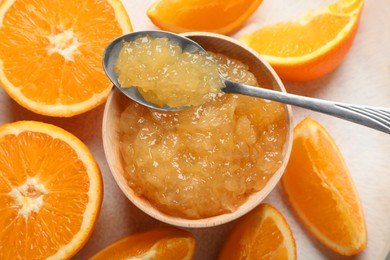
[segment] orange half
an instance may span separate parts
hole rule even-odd
[[[103,187],[100,172],[97,164],[87,147],[78,139],[67,131],[53,125],[31,121],[21,121],[0,126],[0,259],[45,259],[50,257],[54,259],[65,259],[69,258],[82,248],[87,241],[97,220],[102,200],[102,193]]]
[[[0,84],[11,97],[22,106],[39,114],[62,117],[69,117],[89,110],[103,103],[112,87],[112,83],[108,79],[103,71],[102,62],[103,51],[110,41],[119,36],[132,30],[130,21],[124,8],[119,0],[86,1],[70,0],[59,0],[55,1],[37,0],[33,1],[25,0],[4,0],[0,7]]]

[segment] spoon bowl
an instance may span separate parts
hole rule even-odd
[[[130,42],[135,40],[138,38],[146,36],[150,36],[154,38],[167,38],[174,44],[179,46],[185,52],[193,53],[198,52],[206,52],[200,45],[188,38],[173,33],[161,31],[139,31],[123,35],[113,40],[106,48],[103,55],[103,67],[106,74],[115,86],[124,94],[128,97],[141,104],[148,107],[159,110],[170,111],[179,111],[190,107],[175,108],[166,105],[162,106],[162,107],[146,100],[144,98],[139,92],[136,87],[132,87],[122,88],[118,80],[118,76],[114,69],[114,66],[117,59],[120,51],[123,46],[123,41]]]

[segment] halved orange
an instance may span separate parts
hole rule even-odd
[[[327,74],[333,70],[343,61],[351,46],[354,40],[363,6],[363,0],[341,0],[335,3],[317,10],[309,11],[308,13],[294,21],[284,22],[269,25],[241,37],[240,40],[261,54],[270,64],[282,79],[296,81],[303,81],[316,79]]]
[[[97,219],[102,200],[102,180],[98,166],[88,149],[81,141],[68,132],[60,128],[49,124],[31,121],[20,121],[0,126],[0,259],[45,259],[50,257],[54,259],[68,259],[83,247],[89,237]]]
[[[243,0],[239,1],[235,0],[215,0],[211,1],[207,0],[157,0],[151,5],[147,11],[147,14],[153,23],[161,29],[177,33],[180,33],[192,31],[202,31],[213,32],[223,34],[229,34],[239,29],[245,22],[257,9],[262,2],[262,0]]]
[[[289,260],[297,258],[295,242],[292,232],[287,222],[281,213],[275,208],[268,204],[260,204],[259,206],[239,220],[229,235],[222,248],[219,255],[219,260],[254,259],[284,259]]]
[[[58,0],[54,1],[38,0],[33,1],[25,0],[4,0],[0,7],[0,84],[11,97],[22,106],[39,114],[62,117],[69,117],[92,109],[105,101],[111,89],[112,85],[104,73],[102,65],[102,57],[104,49],[112,39],[132,30],[130,21],[124,8],[119,0],[84,1],[74,0]]]
[[[134,234],[117,241],[95,254],[90,260],[141,259],[151,259],[162,260],[166,259],[173,260],[190,260],[193,256],[195,248],[195,240],[191,233],[189,232],[172,227],[165,227]]]
[[[344,159],[334,140],[320,124],[311,118],[306,118],[294,128],[294,139],[292,151],[286,171],[282,178],[283,187],[292,207],[302,222],[313,235],[326,246],[343,255],[353,255],[361,251],[367,245],[367,234],[365,220],[357,191]]]

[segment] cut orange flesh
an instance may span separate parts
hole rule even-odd
[[[192,31],[205,31],[225,34],[229,34],[239,29],[243,24],[256,10],[262,2],[262,0],[215,0],[211,1],[207,0],[157,0],[151,5],[147,11],[147,14],[153,23],[161,29],[177,33],[180,33]]]
[[[340,0],[338,2],[317,10],[313,10],[296,20],[287,22],[275,23],[243,36],[240,40],[261,54],[270,64],[282,79],[296,81],[303,81],[316,79],[327,74],[333,70],[343,61],[353,42],[357,30],[361,12],[363,7],[363,0]]]
[[[367,241],[366,225],[357,191],[346,164],[340,151],[332,138],[321,125],[312,119],[306,118],[294,129],[294,141],[291,156],[285,173],[282,178],[282,183],[286,194],[293,208],[303,223],[314,236],[325,245],[337,252],[344,255],[353,255],[365,248]]]
[[[0,84],[11,97],[22,106],[37,113],[50,116],[69,117],[89,110],[103,103],[112,87],[112,84],[106,76],[102,67],[102,57],[104,49],[110,41],[119,36],[132,30],[131,24],[124,8],[119,0],[88,1],[68,0],[55,1],[37,0],[33,1],[23,0],[4,0],[0,7]]]
[[[21,121],[0,126],[0,227],[0,259],[45,259],[50,257],[54,259],[65,259],[75,254],[86,242],[90,235],[96,221],[102,201],[102,182],[99,168],[87,147],[73,135],[62,129],[48,124],[30,121]]]
[[[151,259],[162,260],[166,259],[173,260],[190,260],[193,256],[195,248],[195,240],[190,232],[171,227],[165,227],[131,235],[111,244],[89,259],[92,260],[140,259]]]
[[[219,256],[219,260],[258,259],[284,259],[289,260],[296,259],[296,249],[294,237],[288,224],[285,219],[278,210],[268,204],[262,204],[240,219],[233,229],[222,248]]]

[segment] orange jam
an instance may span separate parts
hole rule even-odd
[[[114,67],[115,72],[118,74],[118,81],[122,87],[128,87],[135,86],[146,100],[160,106],[166,105],[177,108],[194,105],[199,105],[204,103],[216,94],[220,92],[223,84],[218,72],[218,64],[206,53],[193,53],[183,52],[180,46],[172,43],[166,38],[153,38],[149,36],[145,36],[137,39],[132,42],[123,42],[123,46],[120,51]]]
[[[147,108],[132,101],[128,107],[122,112],[120,120],[121,138],[121,152],[129,184],[136,193],[150,201],[156,208],[170,215],[192,219],[204,218],[234,211],[254,192],[261,190],[282,164],[284,146],[287,134],[286,118],[287,114],[285,106],[276,102],[245,96],[222,93],[200,106],[177,112],[163,112]],[[218,54],[212,54],[221,72],[228,79],[252,85],[257,85],[256,79],[243,63]]]

